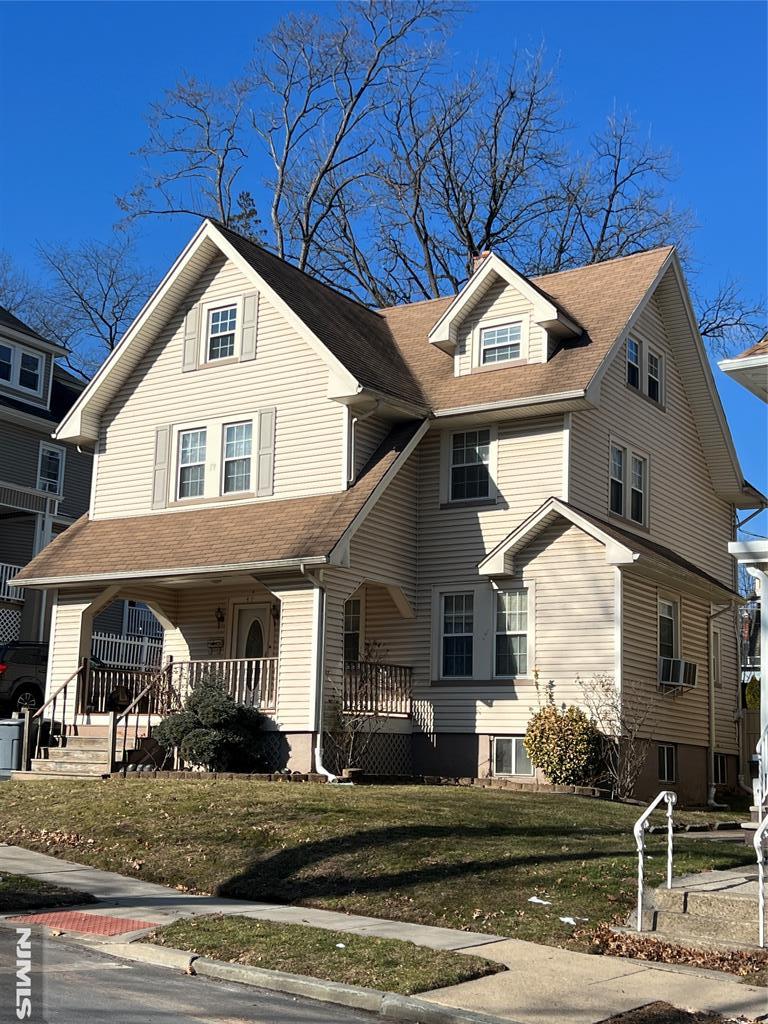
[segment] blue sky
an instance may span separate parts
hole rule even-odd
[[[654,142],[672,150],[680,173],[670,190],[678,203],[692,208],[699,226],[693,243],[703,290],[729,276],[740,280],[749,296],[764,297],[768,278],[766,226],[766,5],[762,3],[558,3],[483,3],[471,8],[450,44],[456,64],[487,57],[503,64],[515,47],[535,49],[542,44],[559,67],[559,82],[575,132],[585,138],[614,106],[630,110],[638,121],[650,128]],[[0,4],[0,111],[4,156],[0,169],[0,244],[23,266],[34,267],[33,243],[105,238],[118,215],[113,198],[135,184],[139,163],[130,154],[145,141],[144,115],[149,104],[185,70],[220,83],[238,73],[252,53],[254,43],[291,6],[286,3],[61,3]],[[768,416],[762,403],[715,371],[746,477],[768,492]],[[194,228],[189,221],[167,219],[142,225],[139,255],[159,273],[166,268]]]

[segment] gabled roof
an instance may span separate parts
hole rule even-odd
[[[641,567],[650,565],[669,575],[681,575],[691,578],[691,582],[711,592],[730,597],[739,597],[738,593],[675,552],[648,539],[584,511],[573,505],[555,497],[550,497],[530,516],[498,544],[478,565],[478,572],[488,576],[512,575],[514,568],[514,555],[523,549],[546,528],[561,518],[579,528],[605,547],[605,559],[608,564],[620,566],[637,564]]]
[[[85,515],[50,543],[14,578],[14,584],[51,587],[80,582],[211,574],[281,567],[303,563],[320,564],[332,561],[336,547],[345,547],[352,531],[357,528],[406,460],[426,427],[426,422],[412,421],[393,430],[372,457],[353,486],[344,491],[307,497],[182,510],[128,517],[91,520]]]
[[[719,361],[719,368],[763,401],[768,403],[768,333],[760,341],[733,358]]]
[[[44,337],[4,307],[0,306],[0,335],[4,331],[13,336],[20,336],[19,340],[27,339],[31,342],[42,344],[46,349],[55,350],[62,353],[67,352],[65,347]]]

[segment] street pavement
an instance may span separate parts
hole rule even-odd
[[[39,931],[32,936],[31,1013],[28,1024],[199,1024],[371,1024],[374,1018],[362,1012],[251,988],[183,975],[160,967],[120,961],[64,939],[44,939]],[[16,999],[16,930],[5,928],[0,930],[0,1024],[18,1022]]]

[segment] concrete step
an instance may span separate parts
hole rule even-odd
[[[78,762],[101,761],[105,764],[108,759],[108,747],[105,743],[100,745],[91,745],[80,747],[71,747],[69,746],[48,748],[47,756],[58,761]]]
[[[37,758],[31,760],[31,769],[32,773],[74,776],[98,777],[110,774],[105,759],[87,762],[74,762],[53,758]]]
[[[54,780],[64,782],[74,779],[85,779],[92,780],[109,777],[106,772],[102,775],[97,776],[73,771],[62,773],[43,771],[20,771],[12,771],[9,776],[11,781],[23,781],[27,782],[44,781],[50,781]]]
[[[751,917],[757,906],[756,898],[749,894],[736,894],[725,891],[695,891],[658,889],[653,896],[654,907],[660,912],[670,912],[725,922],[740,922]]]
[[[106,748],[108,737],[106,732],[103,733],[83,735],[71,735],[66,737],[66,748],[81,749],[97,747],[102,747]]]
[[[665,936],[671,941],[684,945],[704,940],[728,945],[733,944],[757,946],[758,932],[757,909],[756,904],[749,915],[745,915],[739,920],[700,916],[693,914],[668,911],[658,911],[655,920],[655,934]]]
[[[645,939],[668,943],[673,945],[705,950],[716,950],[726,952],[739,951],[754,952],[757,947],[755,943],[741,943],[734,941],[727,941],[703,937],[692,937],[681,940],[680,936],[660,931],[644,931],[641,935]],[[615,928],[611,929],[620,933],[635,935],[639,934],[633,929]]]

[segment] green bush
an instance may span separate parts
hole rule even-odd
[[[760,710],[760,683],[757,677],[753,675],[747,683],[745,695],[746,705],[749,710]]]
[[[591,780],[600,768],[601,734],[583,711],[575,706],[559,708],[551,701],[534,714],[529,723],[524,740],[524,746],[534,766],[542,770],[554,785],[581,785]]]
[[[201,679],[186,697],[184,710],[164,718],[153,730],[153,735],[160,746],[167,750],[178,748],[181,758],[190,764],[214,771],[266,771],[266,760],[260,735],[264,719],[258,710],[236,704],[224,687],[221,680],[212,674]]]

